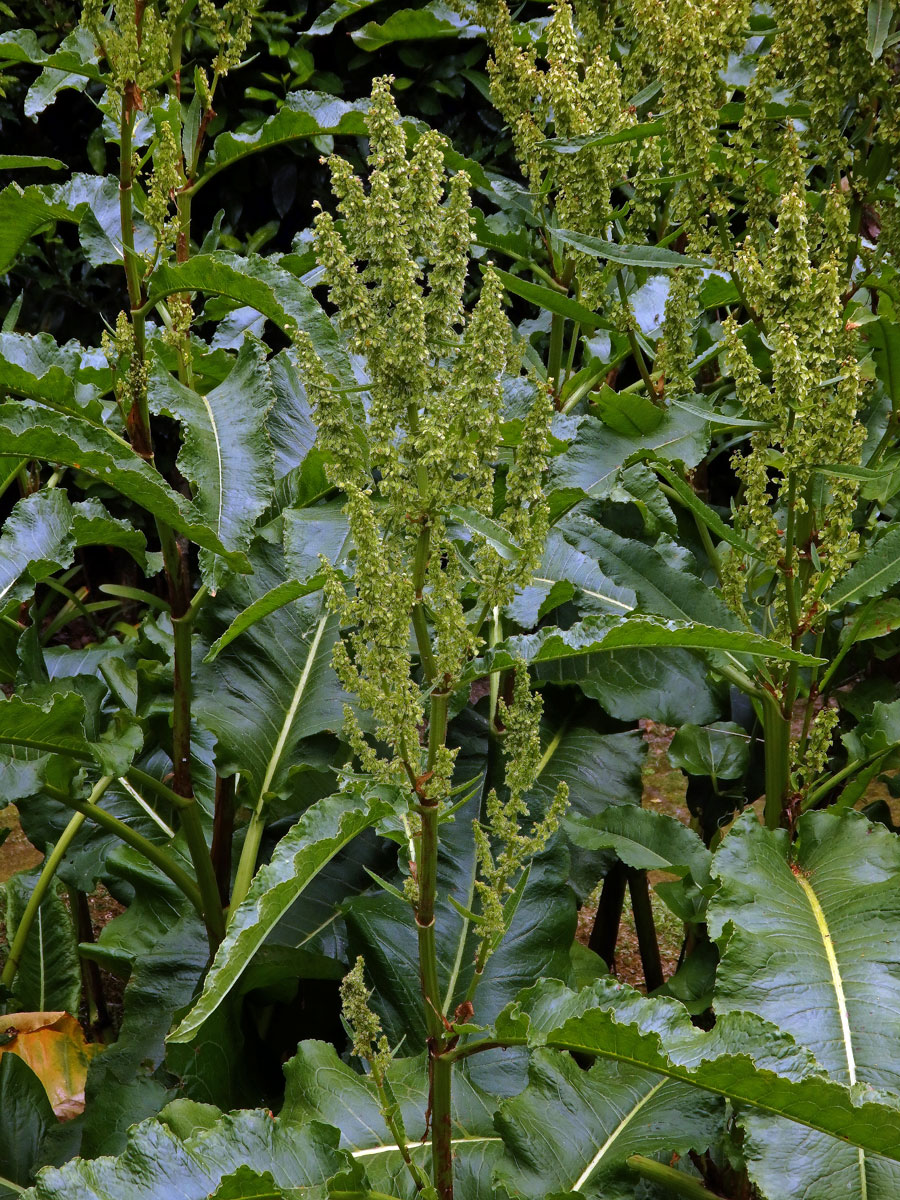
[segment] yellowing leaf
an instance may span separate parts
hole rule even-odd
[[[0,1054],[11,1053],[21,1058],[41,1080],[56,1116],[63,1121],[72,1119],[83,1111],[85,1102],[84,1090],[87,1071],[90,1059],[104,1047],[100,1044],[90,1044],[85,1041],[83,1029],[74,1017],[64,1012],[17,1013],[0,1018],[0,1032],[8,1039],[0,1043]]]

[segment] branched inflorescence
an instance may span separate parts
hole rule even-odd
[[[724,324],[729,366],[744,411],[769,427],[751,434],[749,454],[735,456],[734,465],[743,486],[743,499],[736,513],[736,525],[754,541],[762,568],[776,572],[775,635],[790,641],[817,623],[818,599],[848,566],[858,541],[852,527],[859,483],[839,469],[858,465],[865,431],[857,418],[862,388],[853,332],[843,315],[848,209],[845,194],[835,188],[827,195],[821,215],[810,208],[794,138],[788,134],[782,164],[785,190],[778,204],[776,226],[768,244],[761,249],[748,237],[737,255],[737,270],[748,302],[764,330],[771,352],[771,385],[752,360],[737,324],[730,319]],[[735,553],[725,566],[725,595],[738,611],[743,611],[746,562]]]
[[[507,474],[505,508],[495,513],[494,478],[501,442],[502,377],[513,354],[499,280],[488,266],[478,302],[468,310],[464,304],[471,235],[467,176],[447,177],[443,164],[444,140],[433,131],[423,134],[410,152],[385,78],[375,84],[368,120],[370,140],[368,187],[341,157],[329,160],[339,219],[322,212],[316,219],[315,246],[351,350],[365,358],[369,399],[366,436],[360,436],[363,417],[346,388],[325,370],[306,334],[297,335],[297,351],[316,412],[319,439],[333,483],[344,491],[355,552],[354,585],[349,591],[339,575],[328,567],[328,600],[347,631],[334,656],[341,683],[374,718],[376,740],[390,752],[375,752],[348,708],[349,737],[365,769],[379,778],[415,783],[424,801],[434,804],[447,794],[454,755],[443,746],[433,748],[427,773],[423,771],[421,740],[427,696],[414,676],[409,621],[416,627],[419,664],[430,688],[448,692],[478,645],[478,612],[506,601],[534,567],[540,552],[547,518],[541,481],[546,465],[551,404],[544,388],[524,423],[519,446]],[[455,505],[472,514],[475,562],[463,564],[449,510]],[[478,528],[477,514],[503,525],[520,552],[510,562]]]

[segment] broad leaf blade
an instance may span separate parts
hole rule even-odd
[[[847,1084],[866,1084],[900,1093],[900,1069],[891,1014],[900,1011],[900,848],[894,835],[856,814],[811,813],[800,819],[797,859],[790,862],[786,833],[765,831],[748,817],[737,823],[716,855],[714,870],[723,884],[709,911],[711,933],[723,946],[715,997],[717,1013],[751,1009],[788,1032],[809,1049],[834,1079]],[[827,1200],[841,1179],[841,1195],[873,1200],[895,1196],[900,1185],[900,1168],[870,1160],[862,1151],[757,1116],[748,1120],[753,1174],[771,1200],[785,1200],[801,1193],[813,1200]]]

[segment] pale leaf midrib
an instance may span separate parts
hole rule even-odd
[[[851,1086],[857,1082],[856,1065],[851,1036],[849,1017],[843,983],[833,941],[824,912],[814,890],[806,878],[801,873],[795,876],[803,891],[812,911],[822,941],[836,999],[849,1078]],[[867,1200],[867,1177],[865,1151],[861,1148],[857,1148],[860,1192],[860,1200]]]
[[[620,1121],[571,1187],[569,1191],[578,1191],[586,1183],[610,1148],[638,1113],[666,1083],[667,1079],[662,1079],[653,1086],[633,1107]]]

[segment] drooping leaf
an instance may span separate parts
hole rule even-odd
[[[195,506],[169,487],[162,477],[125,442],[110,430],[82,419],[46,408],[0,403],[0,444],[12,454],[79,468],[101,480],[204,548],[219,554],[239,570],[246,567],[246,558],[242,555],[225,549],[212,530],[205,524]]]
[[[215,139],[211,166],[216,170],[270,147],[301,138],[343,134],[362,135],[366,133],[364,114],[367,105],[362,102],[348,102],[323,92],[307,91],[296,91],[287,94],[277,113],[265,121],[253,132],[239,133],[225,131]]]
[[[248,338],[243,344],[231,372],[221,384],[204,396],[180,384],[157,360],[151,373],[147,396],[152,410],[178,419],[182,427],[182,443],[177,462],[182,473],[191,484],[195,506],[218,540],[230,550],[247,551],[257,519],[269,504],[274,485],[271,449],[265,432],[265,416],[274,399],[263,345]],[[203,554],[200,558],[205,580],[214,594],[222,580],[224,568],[214,556]]]
[[[306,331],[325,366],[341,381],[351,381],[352,377],[347,357],[330,322],[308,288],[283,268],[258,255],[240,256],[219,250],[216,254],[200,254],[183,263],[175,265],[163,264],[154,272],[149,285],[149,304],[176,292],[194,291],[223,296],[254,308],[276,324],[289,336],[296,330]]]
[[[694,775],[708,775],[714,780],[730,780],[740,778],[748,767],[750,738],[742,727],[732,722],[721,722],[714,726],[683,725],[678,731],[670,744],[668,755],[670,763]]]
[[[507,612],[518,624],[527,629],[537,625],[539,620],[561,604],[573,599],[582,613],[621,613],[630,611],[635,605],[634,592],[611,579],[598,567],[596,559],[568,541],[564,527],[550,530],[541,563],[527,586],[519,592],[507,607]]]
[[[540,1049],[530,1057],[528,1087],[519,1095],[502,1103],[497,1118],[497,1127],[504,1140],[504,1153],[495,1175],[511,1194],[531,1200],[571,1193],[608,1200],[626,1200],[634,1195],[634,1178],[623,1167],[631,1154],[685,1154],[692,1149],[702,1153],[715,1144],[722,1130],[722,1102],[689,1086],[633,1066],[599,1061],[586,1071],[568,1055]]]
[[[663,813],[631,805],[614,805],[593,816],[569,816],[565,822],[568,836],[578,844],[592,850],[612,849],[626,865],[636,869],[663,870],[682,875],[688,872],[699,885],[708,884],[711,856],[697,834],[675,818]]]
[[[625,245],[562,229],[553,229],[552,236],[584,253],[622,265],[642,267],[654,270],[663,270],[687,267],[703,267],[707,265],[702,260],[678,253],[663,247],[648,245]]]
[[[227,629],[211,646],[204,661],[212,662],[224,648],[259,620],[296,600],[321,590],[324,584],[324,576],[316,575],[303,582],[296,580],[288,580],[276,585],[236,616]]]
[[[318,15],[313,23],[306,32],[306,36],[320,36],[331,33],[336,25],[351,16],[370,7],[378,0],[337,0],[323,12]]]
[[[16,1055],[32,1069],[40,1080],[56,1116],[61,1120],[69,1120],[83,1111],[85,1081],[89,1063],[104,1050],[103,1043],[86,1043],[83,1030],[74,1017],[65,1011],[38,1012],[13,1013],[3,1018],[5,1032],[13,1037],[0,1046],[0,1055]]]
[[[558,664],[559,682],[575,681],[565,664],[571,660],[619,649],[636,649],[651,647],[723,650],[759,657],[812,664],[815,658],[753,633],[709,627],[695,622],[646,616],[590,616],[566,630],[547,626],[531,634],[516,635],[486,650],[483,656],[473,661],[464,674],[464,680],[479,678],[514,665],[519,659],[533,665]],[[543,679],[554,677],[545,671]]]
[[[99,51],[93,34],[84,26],[78,25],[60,43],[51,57],[57,63],[66,64],[61,66],[45,66],[38,78],[32,83],[25,98],[23,109],[26,116],[34,119],[55,101],[60,91],[67,89],[83,91],[91,77],[89,70],[96,76]]]
[[[371,21],[351,33],[352,41],[363,50],[372,52],[394,42],[398,42],[439,39],[453,37],[476,36],[480,30],[478,26],[472,27],[460,13],[442,0],[430,0],[424,7],[394,10],[383,23]]]
[[[198,1001],[169,1038],[173,1041],[188,1041],[224,1000],[263,941],[317,873],[348,843],[392,811],[392,799],[377,788],[367,795],[351,792],[341,793],[317,802],[308,809],[288,834],[279,842],[272,860],[259,869],[245,899],[230,918],[225,937],[217,952]]]
[[[834,1081],[900,1092],[900,1063],[895,1051],[893,1015],[900,1010],[900,939],[895,932],[900,918],[900,848],[893,834],[855,813],[814,812],[800,818],[797,856],[791,855],[785,831],[767,832],[748,815],[734,826],[715,857],[714,871],[722,885],[709,910],[710,930],[724,952],[717,973],[716,1012],[754,1011],[784,1030],[812,1052]],[[834,1139],[753,1114],[747,1118],[750,1173],[770,1200],[785,1200],[800,1194],[816,1200],[839,1194],[872,1200],[895,1195],[900,1181],[900,1169]]]
[[[20,600],[31,594],[35,583],[69,564],[74,554],[75,542],[71,527],[71,508],[65,493],[55,490],[37,492],[18,501],[4,523],[0,541],[0,606],[12,600]]]

